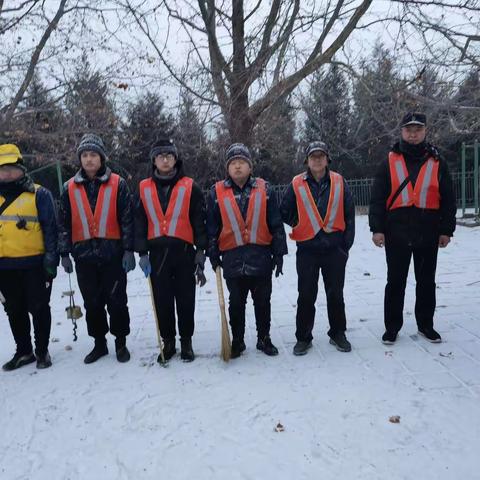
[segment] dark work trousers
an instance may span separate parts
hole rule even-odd
[[[226,279],[226,284],[229,291],[229,309],[230,323],[232,331],[232,336],[234,340],[243,340],[245,331],[245,315],[247,296],[250,291],[253,300],[256,323],[257,333],[258,338],[262,339],[269,335],[271,319],[271,302],[272,282],[271,275],[267,276],[245,276],[229,278]]]
[[[29,312],[32,316],[36,350],[36,354],[44,354],[48,348],[51,326],[51,313],[49,304],[51,292],[51,281],[47,283],[43,266],[33,268],[23,269],[0,270],[0,290],[5,299],[4,307],[7,314],[14,339],[16,343],[17,353],[24,355],[32,352],[32,347],[30,333],[30,321]]]
[[[387,265],[387,284],[385,289],[384,310],[384,319],[386,330],[393,333],[398,332],[403,326],[403,312],[405,291],[411,257],[413,256],[416,285],[416,293],[415,314],[418,328],[432,328],[434,312],[436,303],[436,290],[435,277],[438,249],[437,245],[418,248],[414,248],[407,246],[397,246],[389,244],[387,239],[385,246]]]
[[[122,266],[122,257],[117,257],[106,263],[92,263],[78,260],[75,264],[78,284],[84,301],[88,334],[95,338],[103,338],[109,330],[105,308],[107,307],[110,320],[110,331],[116,337],[126,337],[130,332],[130,319],[127,304],[127,295],[126,290],[127,276]]]
[[[194,259],[195,253],[192,246],[186,245],[184,250],[179,253],[178,249],[171,250],[167,247],[150,251],[150,259],[152,268],[151,279],[154,296],[155,307],[160,328],[162,339],[175,339],[176,333],[175,306],[178,318],[178,328],[181,339],[189,339],[193,336],[194,328],[195,294]]]
[[[337,333],[346,331],[346,319],[343,293],[346,263],[348,255],[337,247],[325,253],[319,253],[312,250],[301,249],[297,251],[296,264],[298,279],[298,293],[296,323],[296,338],[300,341],[311,341],[316,309],[315,304],[318,292],[319,273],[321,269],[326,296],[328,317],[330,328],[327,335],[333,336]]]

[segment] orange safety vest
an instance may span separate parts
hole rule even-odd
[[[107,182],[102,183],[100,187],[94,213],[92,212],[85,189],[84,185],[80,183],[75,183],[73,177],[68,184],[68,191],[71,208],[71,217],[72,239],[73,243],[88,240],[94,238],[121,239],[120,226],[117,217],[117,196],[120,177],[116,174],[112,173]]]
[[[193,229],[189,217],[190,200],[192,191],[193,179],[188,177],[183,177],[174,185],[166,213],[163,212],[159,199],[157,189],[155,182],[151,177],[140,182],[140,194],[142,203],[148,219],[148,232],[147,236],[148,240],[164,236],[175,237],[193,245],[194,241]]]
[[[222,229],[218,241],[220,251],[227,251],[247,244],[270,245],[272,240],[272,236],[269,230],[266,217],[267,201],[265,182],[262,178],[256,178],[256,185],[252,188],[249,201],[246,220],[244,220],[236,201],[233,193],[233,189],[225,186],[224,181],[220,181],[215,184],[217,199],[220,210],[222,222]]]
[[[321,229],[328,233],[345,230],[344,207],[344,181],[342,176],[336,172],[330,171],[330,194],[325,219],[322,219],[315,202],[313,198],[304,173],[295,176],[292,182],[293,187],[296,198],[298,214],[298,222],[293,228],[289,238],[297,242],[301,242],[313,239]]]
[[[414,188],[410,180],[397,197],[389,208],[391,200],[395,193],[408,175],[408,171],[406,165],[403,155],[395,152],[390,152],[389,157],[389,164],[391,183],[391,193],[387,199],[386,206],[391,210],[398,208],[409,207],[414,206],[418,208],[438,210],[440,206],[440,198],[438,174],[439,170],[439,161],[431,157],[424,163],[420,170]]]

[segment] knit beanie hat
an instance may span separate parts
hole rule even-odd
[[[92,151],[97,153],[101,156],[102,163],[105,162],[107,156],[105,150],[105,146],[101,137],[95,134],[91,133],[87,133],[81,139],[77,149],[77,156],[80,162],[81,153],[85,151]]]
[[[177,148],[174,143],[171,139],[160,139],[153,144],[150,151],[150,161],[154,162],[157,155],[162,154],[173,154],[176,160],[178,160],[178,152]]]
[[[226,167],[227,171],[230,163],[236,158],[240,158],[244,160],[249,164],[250,168],[253,168],[252,158],[249,150],[247,146],[242,143],[235,143],[230,145],[226,151],[225,157],[226,163]]]

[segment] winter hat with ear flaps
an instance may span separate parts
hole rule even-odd
[[[101,137],[97,135],[92,133],[88,133],[83,136],[78,146],[77,151],[77,155],[79,162],[81,157],[81,153],[85,151],[92,151],[97,153],[100,155],[102,162],[105,162],[107,155],[106,156],[105,146]]]

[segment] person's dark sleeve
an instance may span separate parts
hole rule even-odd
[[[44,240],[45,252],[45,257],[48,263],[53,266],[59,265],[58,244],[57,217],[54,201],[51,192],[47,189],[41,186],[36,193],[36,205],[38,213],[38,218],[42,231]]]
[[[147,240],[148,234],[148,220],[140,196],[136,195],[134,202],[134,250],[141,255],[148,253],[148,244]]]
[[[272,236],[272,242],[271,247],[273,256],[281,256],[286,255],[288,251],[284,226],[280,212],[276,194],[267,183],[267,211],[266,213],[269,230]]]
[[[216,196],[215,186],[212,186],[207,197],[207,221],[206,223],[208,239],[208,243],[207,254],[210,258],[219,257],[220,253],[218,245],[218,240],[222,227],[221,215]]]
[[[296,199],[292,183],[290,184],[284,194],[280,207],[280,212],[282,221],[292,227],[298,223],[298,213]]]
[[[354,242],[355,234],[355,205],[353,196],[345,180],[344,181],[344,210],[345,224],[346,226],[344,234],[344,239],[345,247],[347,251],[351,248]]]
[[[445,235],[452,237],[456,227],[456,199],[453,187],[453,184],[447,163],[441,160],[440,167],[439,187],[441,200],[440,201],[440,220],[439,231],[440,235]]]
[[[391,188],[390,185],[388,166],[388,162],[382,162],[378,168],[376,173],[371,191],[371,195],[369,207],[369,221],[370,231],[374,233],[385,233],[386,211],[386,202]]]
[[[71,207],[68,192],[68,187],[66,182],[60,198],[60,204],[58,216],[58,250],[61,256],[68,256],[72,249],[71,222]]]
[[[208,246],[208,241],[206,225],[206,216],[205,201],[203,193],[199,186],[194,183],[193,185],[190,204],[189,215],[190,222],[192,226],[194,235],[194,243],[197,249],[206,250]]]
[[[134,251],[134,227],[133,212],[132,197],[128,186],[125,180],[122,177],[119,182],[117,200],[117,213],[121,231],[121,239],[124,250],[130,251]]]

